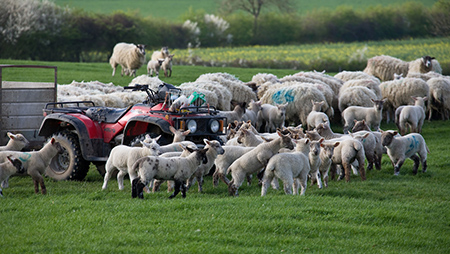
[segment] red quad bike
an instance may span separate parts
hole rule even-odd
[[[181,90],[170,84],[163,83],[156,92],[145,85],[137,85],[133,87],[124,87],[136,91],[145,91],[149,98],[142,103],[125,108],[97,107],[90,101],[60,102],[47,104],[44,109],[44,118],[38,134],[47,138],[53,137],[63,145],[65,152],[54,157],[47,172],[47,176],[57,180],[83,180],[87,174],[91,162],[96,166],[100,173],[104,174],[104,166],[113,147],[117,145],[132,145],[143,138],[147,133],[154,137],[161,136],[158,142],[162,145],[171,143],[174,137],[168,126],[183,130],[190,130],[190,134],[185,139],[203,145],[203,139],[218,140],[218,135],[224,135],[224,128],[227,124],[225,118],[217,116],[218,111],[214,107],[204,106],[190,106],[176,112],[169,112],[169,108],[175,97],[180,94]]]

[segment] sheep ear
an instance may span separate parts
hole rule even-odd
[[[151,139],[151,136],[148,134],[146,134],[145,137],[147,139]]]
[[[11,139],[14,139],[15,137],[15,135],[10,132],[7,132],[7,136]]]
[[[399,133],[396,131],[394,131],[393,134],[395,136]]]
[[[11,155],[7,156],[7,158],[13,165],[14,163],[13,162],[15,158]]]
[[[363,137],[363,138],[367,138],[368,137],[370,133],[366,133]]]
[[[169,126],[169,130],[174,134],[176,134],[176,130],[173,126]]]
[[[161,137],[161,135],[157,136],[159,137],[154,138],[154,141],[157,142]]]
[[[277,132],[278,136],[283,137],[283,135],[278,129]]]
[[[185,130],[182,134],[183,136],[187,136],[191,131],[192,130],[187,130],[186,132]]]
[[[428,101],[428,97],[424,97],[423,100],[424,101]]]
[[[322,138],[319,140],[319,144],[320,143],[324,142],[324,138]]]
[[[206,145],[209,145],[210,143],[211,142],[207,139],[203,139],[203,140]]]
[[[340,145],[340,142],[335,142],[334,147],[336,147]]]
[[[52,138],[51,140],[51,144],[54,144],[56,140],[54,139],[56,138]]]
[[[384,131],[382,129],[378,128],[378,130],[380,133],[384,133]]]

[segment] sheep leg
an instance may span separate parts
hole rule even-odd
[[[265,196],[267,192],[267,188],[268,189],[270,184],[274,178],[273,172],[269,172],[265,174],[264,175],[262,182],[261,192],[261,196]]]
[[[203,177],[202,176],[198,176],[200,177],[197,177],[198,187],[198,192],[201,192],[199,193],[203,192],[203,188],[202,188],[204,181]]]
[[[42,178],[40,178],[39,181],[41,188],[41,193],[44,195],[48,194],[47,193],[46,187],[44,181],[44,179]]]
[[[112,173],[112,170],[108,170],[108,167],[106,167],[106,172],[104,178],[104,182],[102,188],[102,190],[105,190],[107,187],[107,185]]]
[[[299,190],[300,180],[298,178],[292,179],[292,184],[288,186],[288,189],[287,189],[289,193],[286,192],[286,185],[285,188],[285,193],[288,194],[298,195],[299,193],[298,188]],[[292,191],[291,193],[291,189],[292,187]]]
[[[119,172],[117,176],[118,186],[119,190],[123,190],[124,189],[124,185],[123,180],[124,182],[124,176],[128,173],[125,171],[119,170]]]
[[[158,192],[160,189],[161,184],[165,181],[163,180],[155,180],[153,185],[152,192]]]
[[[9,186],[9,180],[8,182],[9,178],[8,176],[1,184],[1,187],[4,188],[8,188]]]
[[[330,167],[330,178],[333,180],[335,180],[336,176],[337,169],[336,168],[336,164],[332,163]]]
[[[37,194],[39,191],[39,184],[37,179],[33,179],[35,192]]]
[[[234,179],[230,181],[228,185],[228,191],[230,196],[238,196],[238,188],[234,183]]]
[[[420,160],[418,156],[414,154],[414,156],[413,154],[410,158],[414,161],[413,174],[416,175],[417,173],[420,162]]]
[[[345,179],[347,183],[348,182],[350,181],[350,176],[351,164],[349,163],[343,163],[344,171],[343,171],[345,175]],[[341,175],[342,177],[342,174]]]
[[[182,192],[185,198],[186,192],[186,187],[181,181],[177,180],[175,180],[175,187],[174,192],[170,197],[169,195],[169,199],[171,199],[177,196],[181,189],[182,188],[183,188]]]
[[[173,70],[169,69],[169,73],[168,77],[171,77],[172,73],[172,71]]]
[[[362,155],[363,156],[359,156],[358,160],[359,166],[359,173],[362,181],[366,180],[366,173],[364,167],[364,156]]]
[[[399,175],[400,169],[403,164],[405,160],[406,159],[401,159],[397,161],[394,165],[394,175]]]
[[[137,178],[133,180],[132,185],[132,198],[140,197],[138,198],[143,199],[144,199],[143,194],[143,190],[146,185],[147,184],[142,183],[140,178]]]

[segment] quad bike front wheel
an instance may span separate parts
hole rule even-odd
[[[64,152],[61,154],[57,154],[52,160],[46,172],[46,175],[56,180],[83,180],[86,176],[88,172],[90,163],[83,159],[77,135],[67,131],[57,133],[52,136],[55,140],[59,142],[63,148]]]

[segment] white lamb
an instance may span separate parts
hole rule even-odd
[[[402,106],[397,108],[395,114],[395,122],[398,128],[401,135],[405,135],[409,128],[410,132],[421,133],[423,123],[425,119],[425,102],[429,99],[426,97],[418,97],[412,96],[411,98],[415,101],[414,107],[410,105],[406,106]]]
[[[232,111],[221,111],[216,115],[226,118],[228,123],[231,123],[235,121],[240,121],[242,117],[245,113],[246,109],[246,103],[241,103],[243,104],[237,104]]]
[[[151,60],[165,59],[168,55],[169,57],[169,50],[167,46],[163,46],[165,47],[162,47],[160,51],[155,51],[152,53]]]
[[[112,149],[105,166],[106,173],[105,174],[102,188],[104,191],[107,187],[108,182],[112,174],[116,170],[118,170],[117,178],[119,190],[123,190],[124,188],[123,180],[125,175],[128,173],[130,178],[131,183],[137,176],[137,172],[132,170],[132,165],[139,159],[143,157],[152,155],[154,156],[159,154],[160,150],[159,151],[160,146],[157,142],[160,136],[152,140],[148,134],[145,141],[151,140],[151,142],[142,142],[141,140],[142,147],[132,147],[124,145],[120,145],[116,146]]]
[[[397,136],[398,133],[395,131],[384,131],[380,130],[382,134],[381,138],[383,146],[387,147],[387,152],[390,159],[394,167],[394,175],[399,175],[401,166],[408,157],[414,161],[413,174],[417,174],[418,168],[420,163],[422,163],[422,171],[425,173],[427,169],[427,154],[429,151],[424,139],[421,135],[417,133],[413,133],[403,136]]]
[[[159,78],[159,71],[161,67],[161,65],[164,61],[166,59],[160,59],[156,60],[150,60],[147,65],[147,74],[152,77],[153,77],[153,73],[155,73],[157,78],[158,76]]]
[[[23,166],[29,176],[30,175],[32,178],[34,183],[35,193],[39,193],[39,186],[40,184],[42,194],[46,194],[47,192],[44,181],[43,175],[50,164],[52,159],[59,153],[63,153],[64,150],[60,143],[55,140],[55,138],[51,138],[39,151],[24,152],[14,151],[6,151],[0,152],[0,158],[3,158],[7,156],[12,156],[18,159],[22,162]]]
[[[6,158],[7,160],[1,163],[0,164],[0,182],[2,182],[6,180],[12,175],[17,173],[21,174],[25,173],[25,170],[22,163],[19,159],[17,159],[12,156],[7,156]],[[3,197],[3,193],[1,187],[0,190],[0,197]]]
[[[282,128],[285,126],[286,110],[287,105],[288,107],[288,102],[283,104],[277,105],[263,104],[261,105],[261,109],[258,115],[258,122],[257,126],[262,126],[263,121],[265,124],[265,132],[275,132],[278,128]]]
[[[269,159],[274,155],[282,148],[286,148],[293,149],[294,147],[291,138],[282,134],[278,131],[279,138],[266,143],[262,143],[252,150],[242,156],[232,163],[228,169],[232,176],[232,179],[229,184],[228,187],[229,194],[232,195],[237,196],[239,187],[241,186],[245,178],[250,174],[257,173],[265,167]]]
[[[255,147],[232,146],[227,145],[223,146],[224,154],[218,155],[215,161],[216,169],[213,175],[213,185],[217,188],[220,178],[223,182],[228,185],[230,181],[226,176],[229,166],[235,161],[243,155],[248,152],[254,149]]]
[[[262,102],[258,101],[251,100],[246,110],[245,109],[245,113],[241,119],[243,121],[248,122],[246,121],[251,121],[251,123],[254,127],[258,128],[257,124],[258,114],[260,112],[261,108],[261,103]]]
[[[167,56],[161,64],[161,70],[163,70],[165,78],[166,77],[171,77],[172,73],[172,66],[173,58],[174,54],[169,54],[171,55]]]
[[[373,107],[366,107],[352,106],[345,109],[342,113],[342,117],[345,123],[343,129],[344,133],[348,133],[348,130],[351,129],[354,123],[354,120],[365,120],[368,125],[375,130],[379,128],[382,118],[383,102],[384,104],[385,99],[381,100],[372,100],[373,104]]]
[[[380,86],[382,97],[386,99],[384,106],[383,106],[386,113],[386,119],[388,123],[393,118],[395,110],[400,106],[404,105],[408,105],[410,100],[411,96],[424,97],[429,97],[429,86],[424,80],[416,78],[404,78],[404,79],[382,82]]]
[[[132,197],[134,198],[138,197],[143,199],[143,190],[153,179],[160,180],[175,180],[175,189],[173,194],[168,198],[174,198],[181,190],[183,199],[186,197],[186,187],[185,183],[195,172],[202,163],[205,164],[208,162],[206,153],[209,149],[201,149],[192,152],[189,156],[185,157],[167,158],[155,156],[150,156],[144,157],[136,161],[132,167],[132,170],[138,172],[139,177],[133,180],[132,185]]]
[[[332,159],[334,152],[335,147],[339,146],[340,142],[337,142],[329,143],[326,141],[321,143],[321,147],[320,154],[319,153],[321,163],[320,164],[319,169],[320,175],[321,175],[323,179],[323,183],[325,187],[328,187],[329,173],[331,167],[332,161]]]
[[[136,76],[136,70],[140,68],[141,66],[145,64],[145,45],[141,44],[136,45],[131,43],[122,43],[115,44],[112,55],[109,61],[111,66],[112,66],[113,70],[112,76],[116,75],[115,74],[116,68],[120,64],[122,68],[121,75],[130,75]]]
[[[212,140],[210,141],[206,139],[204,139],[204,141],[206,145],[204,148],[208,150],[206,153],[207,160],[207,164],[201,164],[195,172],[189,179],[187,183],[187,189],[188,189],[194,184],[196,179],[198,183],[198,192],[202,192],[203,190],[202,185],[203,187],[203,177],[207,175],[210,171],[213,166],[216,159],[218,155],[222,155],[225,151],[218,141]]]
[[[7,132],[7,136],[10,138],[8,142],[5,146],[0,146],[0,151],[20,151],[29,144],[29,141],[22,134],[18,133],[19,134],[14,134],[10,132]],[[8,177],[0,181],[2,189],[3,188],[7,188],[8,186]],[[0,160],[4,159],[6,158],[0,158]]]
[[[307,121],[307,129],[310,130],[316,127],[318,124],[323,123],[330,122],[328,117],[325,113],[321,112],[322,105],[324,104],[324,101],[318,102],[316,102],[312,100],[313,107],[311,112],[308,114]]]

